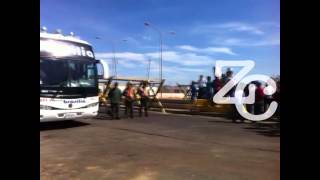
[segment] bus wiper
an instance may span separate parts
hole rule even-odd
[[[81,83],[80,84],[80,80],[77,80],[77,82],[79,86],[79,87],[83,87]]]
[[[60,89],[62,87],[66,87],[66,83],[69,83],[66,81],[62,82],[59,84]]]
[[[65,87],[64,84],[66,82],[63,82],[59,84],[59,88],[61,88]],[[53,97],[57,97],[57,96],[59,92],[59,90],[57,90],[53,96]]]

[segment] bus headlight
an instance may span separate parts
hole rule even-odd
[[[86,106],[88,108],[95,107],[100,103],[98,102],[94,103],[93,103]]]
[[[40,110],[52,110],[53,108],[49,106],[44,105],[40,105]]]

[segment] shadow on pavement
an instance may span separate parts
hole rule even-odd
[[[102,106],[104,107],[99,107],[98,115],[92,119],[97,120],[112,120],[111,118],[111,114],[109,106],[107,110],[106,107]],[[122,113],[122,108],[120,108],[120,117]]]
[[[231,124],[235,124],[230,120],[231,121],[217,120],[211,120],[207,122],[214,123],[222,123]]]
[[[111,118],[110,114],[108,114],[104,112],[99,112],[97,116],[91,119],[98,120],[111,120]]]
[[[216,123],[235,124],[244,124],[247,126],[243,127],[245,130],[252,131],[260,135],[262,135],[270,137],[280,137],[280,122],[269,121],[253,123],[252,122],[242,123],[241,121],[237,121],[237,123],[232,122],[231,118],[227,120],[209,120],[208,122],[212,123]]]
[[[110,120],[112,121],[111,115],[110,108],[106,109],[105,107],[100,107],[98,113],[99,114],[95,117],[91,119],[98,120]],[[131,119],[125,115],[124,112],[125,111],[124,107],[120,107],[119,115],[121,120],[126,119]],[[134,117],[135,118],[139,118],[138,109],[137,107],[134,107],[133,113]],[[148,111],[151,112],[153,111]]]
[[[253,123],[255,124],[250,124],[250,126],[249,127],[245,127],[245,129],[256,132],[257,134],[272,137],[280,137],[280,123]]]
[[[91,124],[87,123],[71,120],[66,120],[68,121],[64,121],[48,122],[44,122],[40,123],[40,131],[54,130],[59,129],[63,129],[79,127],[89,125]]]

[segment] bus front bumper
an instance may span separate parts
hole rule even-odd
[[[97,116],[98,112],[98,108],[94,107],[92,108],[83,109],[67,110],[40,110],[40,122],[59,121],[69,120],[73,120],[81,118],[88,118]]]

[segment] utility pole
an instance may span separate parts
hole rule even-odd
[[[148,64],[147,75],[147,79],[150,80],[150,75],[151,63],[151,59],[148,59]]]

